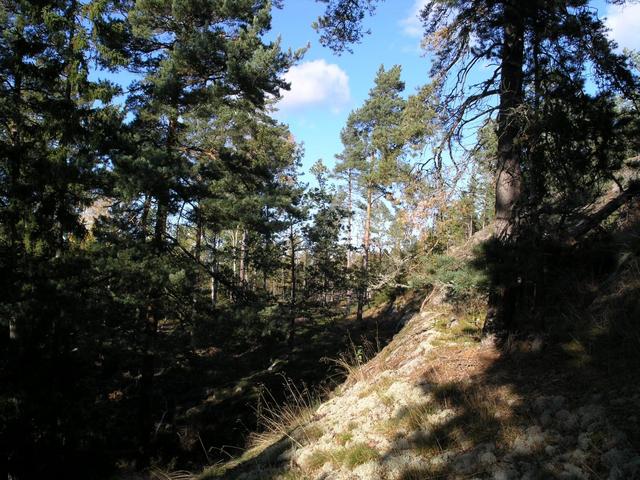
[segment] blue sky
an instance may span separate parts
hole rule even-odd
[[[381,4],[375,16],[367,20],[366,24],[372,31],[361,44],[352,46],[353,52],[338,56],[318,43],[318,36],[309,25],[323,12],[323,5],[311,0],[286,0],[284,9],[274,11],[272,35],[281,37],[283,47],[295,49],[311,44],[302,62],[286,75],[292,86],[291,92],[286,92],[275,117],[288,124],[297,141],[304,143],[305,151],[303,166],[305,172],[320,157],[330,166],[334,164],[334,156],[342,150],[339,135],[350,111],[362,104],[372,86],[377,69],[382,63],[388,68],[395,64],[402,65],[407,94],[414,92],[416,88],[428,82],[429,65],[419,49],[420,37],[415,0],[389,0]]]
[[[382,63],[387,67],[400,63],[403,69],[403,78],[407,86],[406,93],[410,94],[418,87],[429,82],[429,63],[420,50],[421,27],[416,15],[426,0],[388,0],[380,5],[375,16],[367,20],[366,24],[372,31],[361,44],[353,46],[353,52],[338,56],[318,44],[318,35],[311,29],[311,23],[323,12],[323,5],[313,0],[286,0],[282,10],[274,10],[271,36],[281,36],[283,48],[296,49],[310,44],[310,48],[302,61],[286,75],[292,86],[291,91],[285,93],[276,117],[281,121],[288,124],[297,141],[305,144],[303,167],[305,171],[320,157],[331,167],[334,162],[334,156],[342,150],[339,135],[350,111],[362,104],[372,86],[376,71]],[[607,16],[612,37],[623,47],[640,49],[640,4],[619,7],[605,4],[603,0],[591,2],[599,11],[601,16]]]

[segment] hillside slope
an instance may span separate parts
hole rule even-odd
[[[478,341],[479,315],[467,315],[446,302],[445,289],[436,289],[388,346],[369,362],[353,371],[345,384],[327,401],[305,416],[276,442],[250,450],[241,460],[207,470],[199,478],[258,479],[390,479],[457,478],[527,479],[544,478],[580,479],[587,478],[627,479],[640,478],[640,457],[638,447],[640,392],[637,371],[606,371],[591,363],[580,348],[570,342],[551,345],[537,337],[499,351],[491,341]]]
[[[463,277],[476,278],[469,268],[481,253],[483,237],[454,251],[437,265],[444,265],[446,282],[435,281],[439,267],[428,270],[429,289],[406,292],[384,311],[400,322],[393,340],[367,363],[356,354],[346,381],[317,405],[308,398],[299,398],[291,405],[271,410],[270,431],[256,437],[253,446],[238,459],[206,469],[197,479],[229,479],[402,480],[448,478],[455,479],[640,479],[640,240],[639,205],[634,200],[605,231],[591,237],[583,246],[551,247],[554,256],[540,294],[544,299],[545,334],[496,341],[480,335],[486,308],[482,294],[457,296],[455,282],[468,283]]]

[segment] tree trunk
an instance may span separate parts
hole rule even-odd
[[[161,292],[156,286],[151,289],[149,302],[147,306],[144,329],[143,356],[140,385],[141,396],[139,417],[140,421],[140,467],[145,468],[149,464],[150,452],[151,434],[153,427],[153,381],[155,369],[155,357],[158,325],[160,313],[160,298]],[[165,195],[159,195],[153,241],[154,250],[156,255],[161,256],[163,241],[166,230],[168,210],[168,200]]]
[[[508,240],[514,236],[516,223],[516,207],[521,195],[522,183],[522,177],[519,151],[520,147],[517,143],[517,138],[520,132],[519,108],[523,105],[523,94],[522,90],[524,57],[524,23],[517,0],[506,0],[505,4],[504,25],[504,40],[501,64],[500,102],[497,122],[498,134],[498,173],[496,187],[495,217],[496,235],[499,239]]]
[[[348,204],[347,229],[347,269],[350,269],[352,265],[352,253],[351,249],[352,243],[352,214],[353,210],[352,195],[353,180],[352,175],[352,171],[350,168],[348,171],[348,198],[347,196]]]
[[[237,274],[238,270],[237,266],[238,256],[238,230],[239,226],[233,230],[231,241],[232,240],[233,263],[233,272],[234,284],[237,280]]]
[[[362,277],[359,287],[357,313],[357,320],[361,322],[363,315],[363,311],[364,305],[367,299],[368,279],[369,260],[370,238],[371,217],[372,209],[372,191],[371,187],[368,187],[367,192],[367,202],[364,233],[363,244]]]
[[[353,254],[352,249],[352,226],[353,204],[352,194],[353,188],[353,176],[352,169],[348,169],[348,198],[347,196],[348,203],[347,230],[347,271],[351,272]],[[347,293],[347,302],[346,313],[350,311],[352,303],[353,290],[350,284]]]
[[[201,260],[203,229],[204,229],[202,217],[199,210],[197,208],[195,212],[196,220],[196,233],[194,249],[194,256],[198,264],[195,271],[193,280],[192,303],[191,317],[193,324],[191,334],[191,339],[192,347],[196,347],[198,335],[201,327],[197,313],[197,309],[198,299],[200,291],[202,279],[200,267]]]
[[[149,194],[145,194],[145,198],[140,219],[140,227],[143,241],[146,239],[148,226],[148,219],[151,206],[151,197]]]
[[[210,293],[211,307],[214,309],[217,303],[218,289],[218,284],[217,277],[218,269],[217,246],[217,234],[214,234],[213,239],[212,251],[211,256],[211,262]]]
[[[291,284],[290,303],[290,326],[289,339],[288,339],[290,348],[293,347],[295,335],[296,299],[296,293],[297,286],[295,258],[295,232],[292,224],[290,228],[289,238],[290,242],[290,280]]]
[[[239,270],[239,277],[240,283],[244,286],[247,282],[247,251],[248,233],[246,228],[243,228],[241,242],[240,247]]]
[[[498,173],[496,183],[495,216],[495,236],[502,244],[503,257],[517,239],[517,207],[521,196],[522,182],[520,147],[518,140],[521,125],[519,108],[523,105],[524,29],[524,21],[520,11],[521,5],[515,0],[505,0],[503,43],[501,63],[500,103],[497,122],[498,146]],[[516,312],[515,300],[517,296],[518,285],[516,272],[512,274],[508,273],[501,278],[496,278],[489,299],[488,313],[483,329],[483,333],[495,333],[513,329]]]
[[[12,150],[8,156],[8,186],[7,224],[9,235],[10,255],[8,255],[8,272],[18,272],[16,265],[22,255],[18,230],[20,214],[20,204],[19,200],[20,192],[19,184],[22,167],[22,157],[23,153],[22,140],[23,123],[22,118],[22,69],[23,61],[22,56],[18,62],[20,66],[15,69],[13,94],[15,103],[14,118],[15,126],[12,135]],[[18,344],[19,330],[14,312],[10,313],[8,334],[12,347]],[[19,283],[18,277],[13,276],[14,286],[10,291],[5,293],[12,303],[17,300],[20,289],[16,288]]]
[[[143,352],[140,386],[140,403],[139,420],[140,424],[139,467],[144,469],[148,466],[150,458],[151,434],[153,427],[153,396],[156,348],[158,324],[161,313],[161,299],[162,291],[158,285],[152,285],[146,310],[144,329]],[[169,191],[161,188],[156,195],[157,201],[156,220],[152,244],[155,256],[162,257],[164,249],[164,238],[166,234],[168,217],[169,201]],[[171,156],[177,123],[176,118],[171,118],[168,127],[166,145],[166,154]]]

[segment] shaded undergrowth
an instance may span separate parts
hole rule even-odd
[[[204,466],[233,459],[249,448],[242,459],[250,458],[263,446],[280,438],[292,444],[311,441],[319,433],[298,428],[306,417],[325,395],[349,375],[349,366],[363,363],[387,344],[398,328],[398,322],[407,311],[416,309],[417,297],[406,296],[398,301],[372,308],[361,323],[343,316],[329,317],[319,311],[315,317],[297,319],[294,345],[285,342],[265,341],[253,346],[220,342],[217,346],[202,346],[183,358],[173,369],[160,377],[158,405],[165,405],[154,440],[159,452],[157,462],[165,472],[177,468],[197,471]]]

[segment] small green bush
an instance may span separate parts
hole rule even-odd
[[[439,284],[447,285],[449,289],[450,301],[463,301],[470,298],[486,294],[489,283],[485,271],[478,268],[469,261],[452,257],[444,254],[438,254],[423,257],[409,281],[410,287],[419,289]]]

